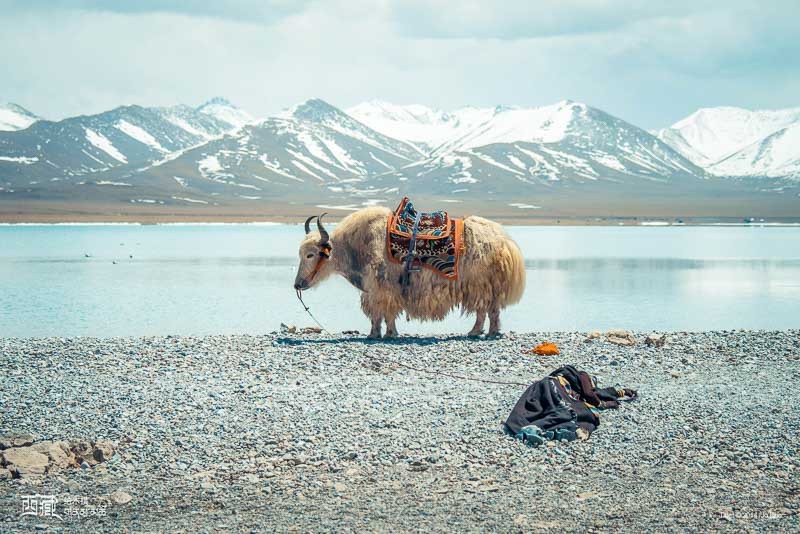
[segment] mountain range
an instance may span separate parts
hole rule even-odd
[[[750,111],[745,109],[729,107],[701,109],[671,126],[656,132],[657,136],[687,158],[716,176],[740,176],[800,178],[800,108],[765,111]]]
[[[510,216],[670,215],[735,217],[752,214],[785,217],[800,216],[800,108],[774,111],[755,111],[726,107],[702,109],[667,128],[650,132],[589,105],[566,100],[544,107],[461,108],[447,112],[418,105],[405,106],[374,100],[343,110],[316,98],[259,121],[223,98],[215,98],[200,106],[145,107],[125,105],[100,114],[48,121],[12,103],[0,107],[0,159],[0,213],[79,208],[85,212],[121,213],[133,210],[161,211],[212,210],[216,213],[304,213],[320,209],[346,211],[373,204],[393,205],[402,194],[423,199],[432,209],[436,203],[462,204],[463,209]]]
[[[6,104],[0,104],[0,131],[13,131],[26,128],[41,118],[21,106],[11,103]]]

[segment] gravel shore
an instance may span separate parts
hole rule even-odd
[[[645,333],[634,333],[639,342],[632,347],[616,346],[603,337],[586,342],[586,333],[511,333],[494,340],[470,340],[460,337],[401,338],[390,342],[367,342],[362,336],[287,335],[103,339],[0,339],[0,435],[29,431],[42,440],[109,440],[117,450],[109,462],[36,477],[0,480],[0,532],[42,529],[72,531],[197,531],[462,530],[539,531],[752,530],[797,531],[800,526],[800,415],[797,390],[800,383],[800,331],[669,332],[664,348],[644,346]],[[601,425],[587,442],[553,442],[533,449],[503,434],[501,425],[525,387],[483,383],[421,373],[388,362],[494,380],[528,383],[567,363],[597,375],[601,386],[618,384],[640,390],[640,399],[601,414]],[[31,494],[84,499],[83,504],[110,502],[104,515],[53,518],[20,516],[22,496]],[[544,340],[558,344],[561,355],[540,357],[526,352]],[[115,492],[130,495],[130,502],[104,500]]]

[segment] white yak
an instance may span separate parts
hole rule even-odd
[[[478,336],[482,334],[486,317],[490,318],[488,335],[498,335],[500,331],[499,311],[521,299],[525,285],[525,270],[523,257],[518,247],[499,224],[475,215],[463,219],[463,238],[465,248],[458,261],[458,279],[448,279],[426,269],[411,274],[409,287],[405,295],[400,281],[405,267],[389,260],[386,241],[389,210],[384,207],[369,207],[353,213],[342,220],[329,235],[321,221],[322,215],[308,218],[305,225],[306,233],[299,250],[300,262],[294,286],[297,291],[307,290],[336,272],[361,291],[361,307],[371,322],[370,338],[381,338],[382,321],[386,324],[385,338],[397,337],[396,318],[403,311],[410,318],[425,320],[442,320],[452,308],[460,307],[463,313],[476,313],[476,320],[468,336]],[[309,223],[317,218],[317,231],[310,231]]]

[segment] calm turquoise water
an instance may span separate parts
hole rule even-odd
[[[0,226],[0,336],[112,336],[240,333],[260,334],[278,329],[280,323],[312,325],[298,303],[292,288],[296,263],[296,247],[302,237],[302,226],[214,225],[171,226]],[[800,328],[800,228],[761,227],[509,227],[526,257],[528,282],[524,299],[502,316],[505,331],[623,329],[694,330],[746,328],[775,329]],[[307,302],[328,330],[369,329],[360,310],[358,292],[338,277],[305,294]],[[459,333],[468,331],[472,320],[454,315],[442,323],[400,323],[401,333]]]

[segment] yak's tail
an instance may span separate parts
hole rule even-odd
[[[499,287],[495,288],[497,292],[496,297],[498,304],[503,307],[519,302],[524,292],[526,283],[526,275],[524,259],[520,250],[516,243],[511,238],[506,237],[501,246],[498,252],[497,269],[497,280],[502,282]]]

